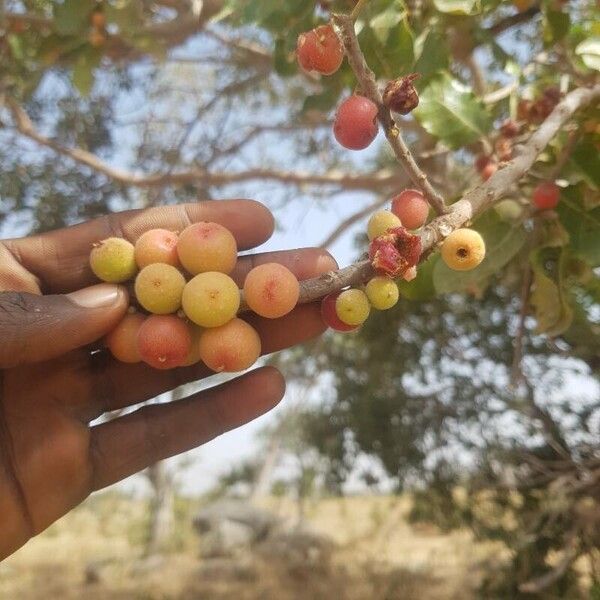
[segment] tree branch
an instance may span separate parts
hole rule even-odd
[[[174,173],[139,174],[116,168],[103,161],[96,155],[80,148],[68,148],[45,136],[36,130],[24,109],[13,98],[5,97],[4,102],[11,112],[17,131],[24,136],[102,174],[123,185],[150,188],[172,185],[181,185],[197,183],[206,186],[219,186],[257,180],[270,181],[295,185],[331,185],[350,190],[361,190],[388,189],[396,187],[404,180],[402,175],[390,169],[382,169],[374,173],[354,174],[336,170],[332,170],[323,174],[315,174],[296,171],[282,171],[266,168],[258,168],[235,172],[212,172],[197,168]]]
[[[422,244],[422,259],[453,231],[463,226],[497,202],[511,186],[517,182],[531,167],[539,155],[574,113],[600,98],[600,84],[592,88],[580,88],[567,95],[560,103],[521,149],[518,155],[495,173],[488,181],[466,193],[463,198],[451,206],[449,212],[436,218],[424,228],[420,235]],[[373,276],[374,271],[368,259],[364,258],[354,264],[335,273],[329,273],[316,278],[301,282],[300,302],[311,302],[345,287],[365,283]]]
[[[333,15],[332,20],[339,30],[349,63],[355,73],[363,94],[377,105],[379,110],[379,118],[385,133],[386,137],[392,148],[396,157],[407,173],[413,183],[421,189],[424,195],[437,214],[444,214],[446,210],[443,198],[433,187],[429,181],[426,174],[420,169],[403,138],[399,128],[393,118],[389,109],[383,105],[382,97],[374,74],[367,64],[357,39],[352,18],[346,15]]]
[[[466,193],[462,199],[452,205],[448,214],[433,220],[429,225],[425,227],[421,236],[424,251],[433,248],[455,229],[459,228],[499,200],[507,190],[521,178],[531,167],[539,155],[563,126],[575,112],[600,98],[600,85],[590,88],[579,88],[566,96],[524,145],[515,147],[516,156],[496,172],[488,181]]]
[[[520,585],[519,590],[524,593],[535,594],[541,593],[564,576],[567,571],[580,555],[580,551],[575,534],[571,534],[569,541],[563,551],[563,557],[553,568],[543,575]]]
[[[491,35],[496,36],[513,27],[526,22],[540,13],[540,8],[538,4],[522,12],[519,12],[505,18],[491,26],[486,31]]]

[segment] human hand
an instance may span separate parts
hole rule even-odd
[[[26,238],[0,242],[0,475],[0,560],[6,557],[97,490],[108,486],[158,461],[196,447],[265,413],[276,405],[284,394],[285,385],[281,375],[275,368],[261,368],[222,385],[169,404],[151,405],[112,421],[90,426],[91,422],[108,412],[138,404],[179,386],[212,374],[203,365],[160,372],[143,364],[128,365],[115,360],[106,352],[91,353],[89,345],[110,331],[126,313],[129,298],[124,287],[106,284],[96,285],[87,261],[92,243],[114,235],[134,241],[148,228],[183,229],[191,222],[214,221],[226,226],[236,237],[240,250],[255,247],[270,237],[274,221],[268,209],[253,201],[235,200],[164,207],[115,214],[66,229]],[[247,317],[260,334],[265,355],[309,339],[324,331],[318,305],[300,305],[290,314],[277,320]],[[337,268],[333,259],[322,249],[306,249],[241,257],[232,276],[240,285],[248,271],[261,262],[280,262],[292,270],[300,280]]]

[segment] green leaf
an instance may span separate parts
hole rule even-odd
[[[583,177],[588,185],[590,185],[593,189],[600,190],[600,157],[597,149],[593,141],[588,138],[583,138],[576,146],[573,151],[570,158],[571,163],[576,167],[578,171]]]
[[[434,0],[434,4],[436,9],[441,12],[457,15],[472,15],[480,12],[481,8],[479,0]]]
[[[419,73],[425,78],[429,77],[448,68],[449,64],[449,57],[450,53],[446,44],[446,39],[439,31],[431,29],[427,30],[419,38],[416,43],[418,59],[415,65],[414,70]]]
[[[548,218],[540,221],[540,245],[544,247],[563,247],[569,244],[570,238],[569,234],[561,222],[558,218]]]
[[[379,14],[370,20],[369,24],[374,33],[376,38],[380,43],[385,44],[387,43],[391,30],[403,20],[403,13],[390,7],[389,9]]]
[[[591,69],[600,70],[600,36],[593,36],[579,44],[575,49],[575,53],[580,56],[586,66]]]
[[[130,35],[138,31],[140,25],[143,21],[143,9],[140,0],[118,0],[112,3],[104,3],[104,11],[108,23],[117,26],[121,35],[128,39]]]
[[[600,206],[590,209],[586,208],[582,193],[579,188],[571,187],[561,193],[561,200],[557,208],[561,223],[568,232],[570,239],[570,248],[573,253],[584,260],[593,267],[600,267],[600,244],[599,240],[600,230]]]
[[[559,11],[549,10],[545,13],[544,24],[544,41],[548,47],[549,46],[561,41],[569,32],[571,24],[569,14]]]
[[[95,0],[64,0],[61,4],[53,3],[53,12],[56,32],[61,35],[75,35],[80,34],[89,27],[91,14],[96,5]]]
[[[274,58],[274,68],[277,73],[282,76],[289,76],[294,74],[298,71],[294,60],[290,60],[290,54],[287,48],[286,40],[280,37],[275,41]]]
[[[88,96],[93,86],[95,77],[94,72],[95,68],[99,65],[101,58],[101,54],[99,50],[95,48],[88,48],[79,54],[73,68],[72,79],[74,85],[82,96]]]
[[[448,75],[444,74],[433,79],[420,95],[420,103],[418,107],[413,113],[415,117],[429,133],[440,139],[450,148],[458,148],[478,140],[485,136],[489,131],[492,125],[492,120],[483,104],[467,89]]]
[[[21,36],[11,34],[7,36],[8,44],[10,47],[13,57],[18,61],[22,61],[25,57],[24,50],[24,45]]]
[[[380,76],[388,78],[395,78],[411,69],[414,63],[413,40],[412,32],[404,18],[387,31],[384,37],[380,30],[379,34],[369,25],[364,26],[358,36],[359,42],[367,60],[372,69]],[[380,41],[383,37],[387,38],[385,44]]]
[[[327,112],[337,103],[342,92],[343,81],[339,78],[329,79],[329,85],[324,87],[323,91],[319,94],[307,96],[302,107],[302,112],[306,112],[314,110],[323,112]]]
[[[433,274],[433,283],[438,294],[477,289],[485,285],[490,277],[498,272],[515,257],[522,248],[526,240],[526,233],[521,224],[506,223],[495,211],[487,211],[474,223],[474,228],[481,233],[486,245],[486,257],[480,265],[471,271],[461,272],[452,270],[441,260],[436,264]]]
[[[565,276],[568,264],[567,258],[568,254],[566,250],[559,248],[538,248],[531,253],[530,260],[533,271],[533,289],[531,295],[531,303],[534,308],[537,324],[537,332],[546,334],[553,337],[561,334],[569,328],[573,319],[573,311],[568,301],[565,285]]]
[[[436,291],[433,282],[433,275],[436,264],[441,261],[438,253],[432,255],[418,267],[417,276],[413,281],[409,282],[402,280],[397,281],[401,296],[402,296],[412,301],[423,301],[433,299],[436,295]]]

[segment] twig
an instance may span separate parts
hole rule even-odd
[[[489,27],[486,32],[494,36],[496,36],[513,27],[526,22],[540,13],[540,8],[538,4],[526,10],[507,17]]]
[[[575,533],[572,533],[563,553],[563,557],[553,568],[543,575],[520,585],[519,590],[524,593],[538,594],[542,592],[555,582],[562,578],[569,568],[577,558],[581,554]]]
[[[494,104],[504,99],[509,96],[518,89],[518,81],[514,81],[509,84],[503,87],[483,95],[482,100],[485,104]]]
[[[425,197],[438,215],[444,214],[446,210],[443,198],[434,188],[428,180],[427,175],[420,169],[403,138],[399,128],[393,118],[389,109],[384,106],[381,94],[374,74],[367,64],[357,39],[354,27],[354,22],[350,15],[332,15],[332,20],[339,30],[349,63],[356,76],[363,94],[378,106],[379,114],[379,120],[384,130],[386,137],[392,148],[396,157],[407,173],[414,184],[422,190]]]
[[[464,63],[471,73],[473,84],[473,90],[477,96],[484,96],[487,88],[487,83],[483,72],[480,65],[475,57],[474,53],[470,53],[464,60]]]
[[[80,148],[68,148],[37,131],[23,108],[13,98],[0,96],[0,105],[4,102],[11,112],[16,130],[24,136],[100,173],[121,184],[145,188],[150,188],[171,185],[202,184],[208,186],[218,186],[256,180],[264,180],[296,185],[327,185],[338,186],[345,189],[360,190],[388,189],[400,185],[405,179],[392,169],[382,169],[373,173],[355,174],[334,170],[321,174],[315,174],[298,171],[283,171],[267,168],[257,168],[236,172],[222,172],[206,171],[200,168],[193,168],[189,170],[170,173],[161,173],[141,174],[117,168],[103,161],[93,153]]]
[[[358,0],[357,4],[355,6],[350,15],[350,17],[354,22],[359,17],[360,13],[365,6],[368,1],[369,0]]]
[[[453,231],[463,226],[498,201],[531,167],[539,155],[557,133],[575,112],[600,98],[600,84],[592,88],[580,88],[567,95],[560,103],[521,149],[520,154],[500,169],[486,182],[466,193],[463,198],[451,206],[448,214],[437,217],[425,227],[420,235],[423,249],[422,258],[426,256]],[[311,302],[347,286],[364,283],[374,274],[369,259],[362,259],[354,264],[334,274],[327,274],[317,278],[301,282],[301,291],[300,302]]]

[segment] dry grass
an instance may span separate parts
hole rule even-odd
[[[0,597],[20,600],[79,599],[190,600],[194,599],[279,600],[358,600],[467,599],[475,597],[475,590],[484,566],[497,560],[500,548],[492,544],[476,544],[465,530],[444,536],[432,528],[413,528],[405,521],[410,499],[385,497],[361,497],[315,501],[305,505],[305,516],[313,530],[331,537],[338,544],[331,560],[312,565],[291,564],[272,556],[263,556],[258,552],[244,556],[233,567],[231,562],[204,562],[198,558],[198,541],[189,524],[195,507],[193,502],[179,501],[175,551],[161,562],[141,560],[147,511],[145,503],[106,493],[94,497],[0,565]],[[286,499],[270,499],[264,503],[284,519],[294,522],[297,518],[297,507]],[[99,565],[100,582],[86,583],[86,568],[91,564]]]

